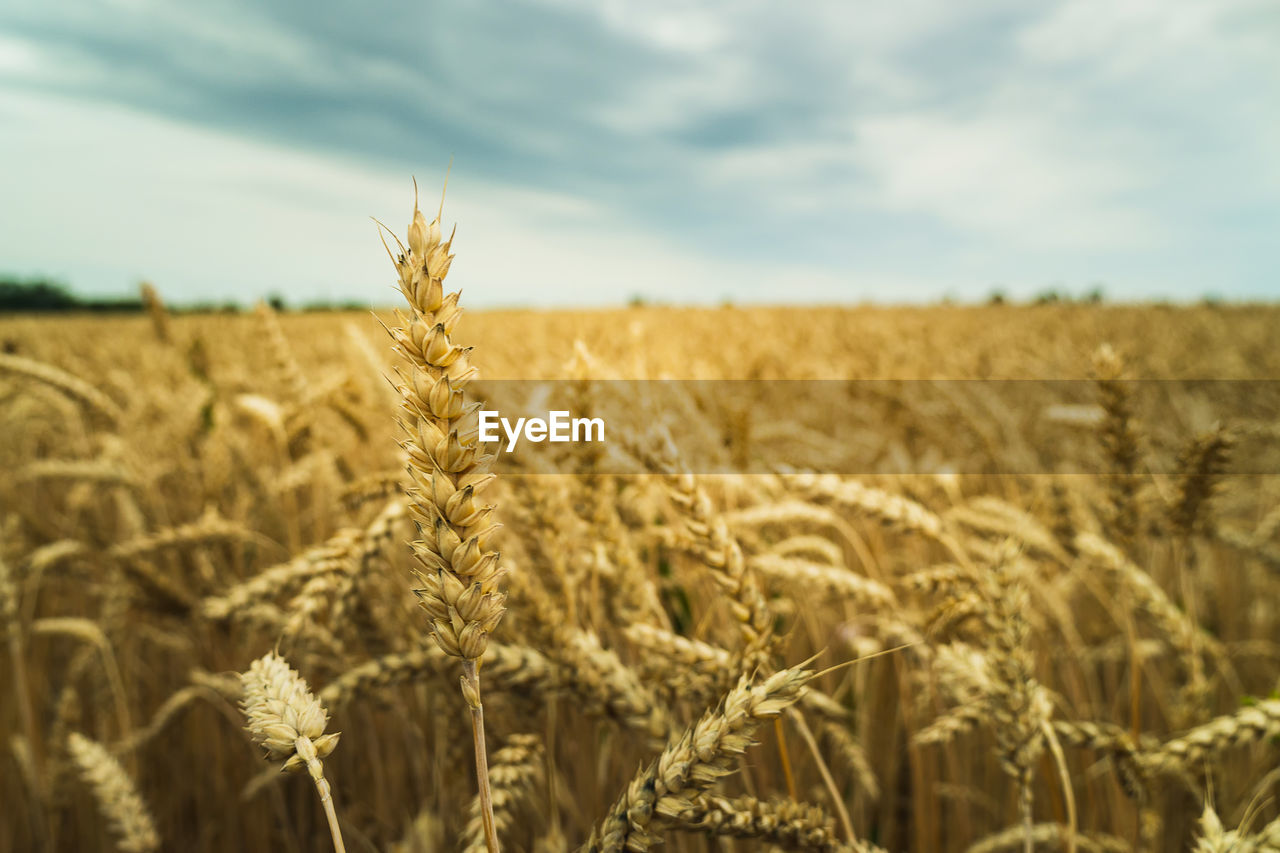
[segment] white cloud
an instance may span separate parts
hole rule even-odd
[[[1211,204],[1271,204],[1254,195],[1261,189],[1272,194],[1280,188],[1280,168],[1273,154],[1280,142],[1280,111],[1275,107],[1280,78],[1280,8],[1271,0],[1064,0],[1015,36],[1020,65],[1045,88],[1055,84],[1074,89],[1092,110],[1091,123],[1124,124],[1146,137],[1148,149],[1183,183],[1184,193]],[[1224,194],[1227,181],[1236,186]],[[1115,113],[1127,107],[1129,115]]]
[[[44,66],[38,46],[34,43],[0,34],[0,74],[22,77],[29,76],[38,71]]]
[[[728,36],[726,17],[705,6],[692,6],[686,2],[618,0],[543,0],[547,5],[569,10],[597,19],[616,34],[661,50],[686,54],[701,54],[721,47]]]
[[[1141,73],[1173,74],[1186,82],[1210,82],[1219,73],[1238,67],[1242,60],[1269,58],[1273,69],[1280,67],[1274,60],[1274,41],[1268,43],[1266,31],[1276,36],[1278,21],[1270,0],[1065,0],[1018,35],[1017,45],[1031,62],[1089,62],[1090,72],[1117,75]]]
[[[1087,149],[1073,149],[1070,130],[1027,111],[1015,114],[995,111],[965,118],[919,112],[866,119],[857,123],[858,158],[871,176],[879,202],[892,209],[927,213],[942,221],[1010,244],[1010,248],[1137,248],[1151,243],[1158,235],[1158,225],[1141,207],[1125,205],[1124,195],[1142,187],[1143,178],[1134,165],[1095,156]]]

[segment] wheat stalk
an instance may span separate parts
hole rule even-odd
[[[500,587],[504,572],[490,544],[497,525],[491,521],[494,507],[481,502],[481,492],[495,479],[490,470],[494,457],[481,448],[472,420],[479,405],[466,403],[465,388],[478,375],[470,360],[470,350],[454,345],[450,336],[461,315],[457,292],[444,295],[443,282],[452,262],[452,239],[442,240],[439,215],[428,224],[415,199],[413,217],[408,230],[408,245],[395,258],[400,290],[411,308],[408,317],[397,311],[398,326],[390,330],[396,350],[411,364],[409,373],[398,386],[402,402],[401,423],[408,435],[404,442],[412,485],[407,488],[412,514],[422,538],[413,543],[421,587],[415,591],[432,621],[433,635],[444,651],[462,661],[462,692],[472,714],[475,760],[489,853],[500,851],[493,822],[478,664],[490,635],[504,615],[506,597]]]
[[[529,794],[542,772],[543,748],[537,735],[517,734],[508,737],[503,747],[494,753],[490,766],[495,828],[500,835],[508,832],[514,827],[520,802]],[[484,853],[487,844],[481,804],[478,798],[472,804],[471,816],[467,826],[464,853]]]

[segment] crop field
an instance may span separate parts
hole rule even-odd
[[[0,623],[4,630],[0,850],[351,851],[712,851],[1280,850],[1280,384],[1280,309],[1269,306],[1059,305],[818,309],[641,307],[614,311],[458,311],[439,230],[419,220],[371,293],[400,278],[402,309],[376,313],[171,315],[153,293],[147,317],[0,318]],[[561,408],[605,424],[601,443],[480,444],[473,400],[544,412]]]

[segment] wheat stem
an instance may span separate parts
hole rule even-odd
[[[486,844],[489,853],[499,853],[499,847],[494,820],[492,794],[488,766],[484,727],[483,705],[481,699],[479,676],[474,659],[463,660],[462,691],[471,711],[473,740],[477,778],[479,802]]]
[[[846,838],[852,845],[857,839],[848,811],[827,765],[823,758],[818,744],[803,715],[794,709],[788,709],[788,713],[811,752],[824,783],[831,797],[832,803]]]
[[[336,853],[345,853],[345,847],[338,821],[331,791],[331,786],[322,774],[321,764],[318,760],[308,761],[308,769],[314,779],[327,820]]]

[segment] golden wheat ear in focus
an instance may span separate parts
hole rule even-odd
[[[483,655],[488,637],[505,613],[505,596],[499,586],[504,573],[489,542],[498,526],[492,521],[493,507],[482,503],[482,492],[495,478],[491,472],[494,456],[481,449],[473,422],[479,404],[466,401],[466,388],[479,372],[471,363],[471,350],[454,344],[451,336],[461,316],[458,293],[444,294],[444,282],[453,260],[451,239],[442,242],[439,215],[428,224],[415,199],[407,249],[402,243],[395,262],[401,292],[409,304],[409,314],[397,311],[397,326],[391,329],[395,349],[409,364],[398,386],[402,402],[400,421],[406,433],[403,445],[408,454],[408,472],[412,482],[407,491],[421,538],[411,545],[420,565],[417,575],[422,586],[414,590],[430,618],[433,635],[446,653],[465,660],[477,660]]]
[[[428,224],[417,202],[415,181],[415,203],[407,243],[394,258],[400,291],[409,304],[409,313],[397,312],[397,326],[391,329],[395,349],[409,364],[397,387],[402,401],[400,416],[411,484],[405,489],[420,538],[412,542],[421,587],[414,590],[431,620],[431,632],[443,651],[462,660],[461,690],[471,713],[480,810],[488,853],[499,853],[488,773],[478,661],[484,654],[489,636],[505,614],[506,595],[499,586],[505,574],[489,541],[499,526],[492,519],[495,506],[484,504],[481,494],[496,477],[490,472],[495,457],[481,448],[474,419],[480,404],[467,401],[466,388],[479,372],[471,363],[471,349],[457,346],[450,337],[461,315],[458,292],[444,294],[444,282],[452,263],[452,238],[443,242],[439,214]]]

